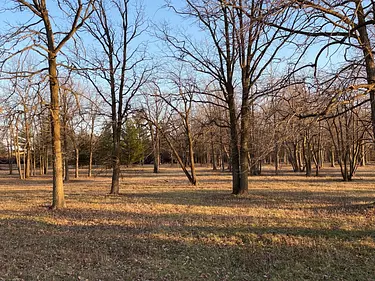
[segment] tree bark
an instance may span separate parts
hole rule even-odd
[[[9,137],[7,137],[7,143],[8,157],[9,171],[9,175],[12,175],[13,173],[13,145],[12,136],[10,131],[12,130],[10,128],[8,132]]]
[[[240,187],[237,194],[244,194],[248,192],[248,185],[249,163],[248,159],[249,151],[250,125],[250,110],[249,106],[248,97],[244,97],[242,102],[241,115],[241,129],[240,152],[240,173],[241,171],[240,180]]]
[[[216,155],[214,143],[214,136],[212,132],[211,133],[211,158],[212,164],[212,168],[215,172],[217,170]]]
[[[189,156],[190,165],[191,177],[192,178],[191,182],[193,185],[197,185],[197,180],[195,168],[195,164],[193,146],[193,141],[192,136],[190,130],[187,133],[188,142]],[[189,122],[188,124],[187,122],[187,126],[189,126]],[[186,121],[188,122],[188,120]]]
[[[20,179],[24,179],[24,174],[22,168],[21,161],[20,148],[18,138],[18,119],[16,119],[16,126],[15,131],[16,129],[15,135],[13,132],[12,134],[14,137],[15,151],[17,167]],[[13,127],[11,125],[11,131],[13,131]]]
[[[89,146],[89,160],[88,173],[88,177],[91,177],[92,175],[92,171],[93,153],[93,148],[94,130],[95,118],[94,116],[90,116],[92,117],[91,122],[90,143]]]
[[[155,129],[154,142],[154,157],[153,172],[155,173],[159,173],[160,159],[160,142],[159,131],[157,127],[157,125]],[[151,130],[153,130],[152,127]]]
[[[231,159],[232,185],[232,194],[240,194],[240,178],[241,180],[240,168],[238,142],[237,122],[237,118],[235,105],[234,94],[234,90],[232,85],[227,85],[228,97],[228,101],[230,128],[230,133]]]
[[[335,167],[335,150],[334,146],[331,146],[330,155],[330,157],[331,167]]]
[[[64,156],[64,180],[65,182],[69,182],[70,181],[69,168],[68,145],[67,122],[67,106],[66,93],[64,92],[63,108],[64,112],[63,117],[63,136]]]
[[[171,150],[171,151],[175,157],[181,168],[185,174],[191,184],[195,185],[196,183],[196,179],[195,181],[189,172],[186,168],[186,166],[183,161],[179,155],[177,151],[171,142],[165,134],[163,134],[165,139]]]
[[[112,129],[113,131],[113,138],[112,159],[112,176],[111,189],[110,194],[117,195],[119,194],[120,174],[120,142],[121,128],[120,123],[119,125],[116,119],[113,123]]]
[[[24,166],[25,178],[29,178],[31,175],[31,148],[30,131],[29,124],[27,118],[26,109],[24,105],[24,115],[25,121],[24,119],[25,133],[25,142],[26,140],[25,147],[25,152],[24,150],[25,156],[25,161]]]
[[[79,178],[79,149],[77,146],[75,149],[75,178]]]
[[[63,179],[63,163],[61,145],[61,134],[60,119],[59,96],[59,87],[57,75],[57,71],[56,54],[51,52],[48,53],[49,64],[50,94],[51,98],[51,106],[50,110],[51,116],[52,147],[53,155],[53,197],[52,208],[56,209],[65,208],[65,201]],[[51,29],[47,27],[47,32],[50,31],[51,40],[53,40],[53,34]]]
[[[360,39],[360,43],[362,44],[362,50],[364,57],[365,61],[365,65],[367,77],[367,83],[372,86],[369,92],[371,108],[371,118],[373,133],[375,137],[375,90],[373,86],[375,85],[375,64],[373,51],[369,36],[367,29],[366,18],[363,7],[362,2],[358,0],[354,2],[357,4],[358,16],[358,26],[359,26],[358,30]]]

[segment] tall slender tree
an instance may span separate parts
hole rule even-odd
[[[64,24],[53,18],[50,3],[45,0],[35,0],[31,1],[23,0],[11,0],[5,6],[11,11],[23,15],[16,18],[25,18],[24,23],[18,24],[10,29],[1,39],[3,45],[1,65],[3,66],[3,74],[25,76],[27,76],[42,72],[46,70],[49,82],[50,98],[50,104],[49,104],[53,145],[53,195],[52,208],[56,209],[63,208],[65,205],[63,182],[63,163],[61,145],[60,105],[59,101],[58,58],[62,51],[62,48],[72,39],[74,35],[92,13],[94,0],[83,1],[79,0],[64,1],[58,0],[55,8],[60,14],[60,16],[66,16],[66,20],[69,21],[69,28],[65,31],[60,28]],[[33,52],[42,58],[41,69],[33,72],[26,70],[16,73],[7,72],[3,65],[12,58],[24,55],[29,52]],[[16,45],[21,47],[15,48]]]
[[[119,194],[120,186],[120,155],[121,149],[120,145],[122,128],[127,119],[130,112],[133,99],[150,74],[150,70],[145,65],[146,56],[145,49],[145,45],[138,43],[139,36],[144,32],[146,27],[142,4],[132,6],[129,0],[97,0],[93,16],[86,25],[87,30],[95,40],[95,44],[92,57],[80,58],[87,71],[81,73],[88,79],[110,109],[110,115],[112,131],[112,180],[110,194]]]

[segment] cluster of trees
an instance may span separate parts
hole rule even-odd
[[[375,15],[372,1],[316,1],[294,0],[285,1],[245,0],[185,0],[182,5],[167,0],[164,11],[180,16],[186,24],[182,30],[167,22],[154,24],[147,21],[142,4],[134,0],[56,0],[12,0],[3,3],[4,11],[23,15],[24,23],[8,21],[8,29],[0,36],[1,96],[3,146],[9,158],[15,157],[20,177],[27,178],[38,172],[46,173],[50,164],[53,168],[53,208],[65,207],[63,180],[69,181],[69,164],[75,164],[75,177],[79,176],[79,164],[87,164],[90,177],[93,163],[110,166],[112,170],[111,194],[119,194],[121,164],[154,163],[154,173],[159,172],[160,161],[178,162],[192,185],[198,184],[195,163],[212,164],[213,169],[228,169],[232,172],[233,194],[247,193],[249,175],[261,174],[262,162],[273,162],[277,174],[281,163],[290,163],[295,171],[305,171],[306,175],[317,174],[325,162],[340,166],[343,180],[351,180],[358,166],[365,164],[370,154],[375,130],[375,72],[373,23]],[[151,52],[158,43],[160,50]],[[154,44],[147,43],[152,36]]]

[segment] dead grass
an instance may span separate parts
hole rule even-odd
[[[47,208],[51,198],[51,182],[49,177],[37,177],[27,181],[21,181],[2,172],[0,176],[0,280],[218,280],[375,280],[375,208],[370,208],[375,200],[375,178],[374,167],[368,167],[358,172],[356,180],[350,183],[341,182],[336,169],[325,169],[321,177],[307,177],[287,172],[280,176],[273,176],[271,171],[266,171],[265,176],[251,177],[249,195],[241,197],[231,195],[230,174],[199,168],[200,185],[196,188],[190,187],[180,170],[163,167],[160,174],[155,176],[150,167],[128,169],[124,174],[120,196],[108,196],[110,178],[103,173],[92,179],[82,178],[66,184],[66,191],[68,208],[61,211],[51,211]]]

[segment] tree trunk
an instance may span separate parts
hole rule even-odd
[[[274,161],[275,161],[274,165],[275,163],[275,174],[278,175],[279,171],[279,146],[276,140],[274,150],[275,157]]]
[[[91,122],[90,143],[89,148],[89,160],[88,173],[88,177],[91,177],[92,175],[92,171],[93,153],[93,146],[94,132],[95,118],[95,114],[94,116],[90,116],[92,117]]]
[[[39,165],[40,175],[43,175],[44,171],[44,161],[43,157],[41,153],[41,151],[38,152],[40,152],[39,159]]]
[[[303,172],[304,168],[303,167],[303,159],[304,155],[303,150],[303,143],[302,146],[302,150],[301,148],[301,144],[298,144],[297,142],[296,150],[297,156],[298,170],[299,172]]]
[[[332,146],[330,152],[330,157],[331,167],[335,167],[335,150],[334,146]]]
[[[49,167],[49,158],[48,151],[48,147],[45,147],[45,151],[44,164],[44,171],[43,171],[45,175],[48,173]]]
[[[186,168],[186,166],[181,158],[173,145],[165,134],[163,133],[164,138],[169,146],[171,150],[171,151],[174,155],[181,168],[185,174],[191,184],[195,185],[196,183],[196,179],[195,182],[192,176],[191,176],[189,172]]]
[[[92,168],[93,156],[93,152],[91,147],[90,146],[89,158],[88,173],[88,177],[92,177]]]
[[[358,15],[358,26],[359,26],[358,30],[362,47],[362,51],[365,59],[365,63],[367,78],[367,82],[369,85],[374,86],[375,82],[375,63],[372,45],[369,39],[368,30],[367,32],[366,16],[363,9],[362,1],[355,1],[357,5]],[[372,126],[374,137],[375,135],[375,89],[372,87],[369,92],[370,96],[371,112],[371,116]]]
[[[59,86],[58,82],[57,73],[56,54],[50,52],[48,55],[49,61],[49,71],[51,103],[51,130],[52,134],[53,168],[53,196],[52,209],[59,209],[65,207],[65,201],[63,179],[63,162],[61,146],[61,133],[59,99]]]
[[[36,154],[35,149],[34,147],[32,155],[33,161],[33,176],[36,176],[36,166],[37,168],[36,163]]]
[[[239,155],[238,142],[237,121],[237,117],[234,96],[234,91],[233,87],[229,86],[227,87],[228,93],[228,104],[229,110],[230,132],[230,139],[231,155],[230,155],[232,178],[232,194],[240,194],[240,168]]]
[[[155,132],[155,134],[153,138],[154,144],[154,157],[153,172],[155,173],[159,173],[160,161],[160,143],[159,130],[156,125]],[[152,127],[149,129],[153,130]]]
[[[191,134],[189,129],[188,130],[187,134],[188,140],[189,158],[190,164],[190,168],[192,181],[190,182],[194,185],[197,185],[197,181],[195,168],[195,164],[193,146],[193,142]],[[188,129],[189,127],[189,125],[187,122],[187,127]],[[188,120],[185,121],[189,122],[188,121]]]
[[[9,171],[9,175],[12,175],[13,173],[13,145],[12,136],[10,132],[8,130],[9,137],[7,137],[7,141],[8,159]]]
[[[24,156],[25,154],[24,166],[25,178],[29,178],[31,175],[31,145],[30,134],[29,123],[27,119],[27,109],[25,103],[24,105],[24,117],[25,137],[25,147]]]
[[[13,131],[13,127],[11,126],[12,135],[13,135],[15,139],[14,138],[15,150],[16,162],[19,175],[20,180],[21,179],[24,179],[24,174],[22,168],[21,161],[20,148],[18,138],[18,119],[16,119],[16,131],[14,135]]]
[[[79,178],[79,149],[77,146],[75,149],[75,178]]]
[[[305,135],[303,143],[303,150],[304,158],[305,162],[306,176],[311,176],[312,171],[311,151],[309,141]]]
[[[120,145],[121,125],[116,121],[114,121],[113,127],[112,125],[113,131],[113,139],[112,160],[112,178],[111,189],[110,194],[117,195],[119,194],[120,174]]]
[[[69,165],[68,148],[68,141],[66,129],[67,123],[64,116],[63,120],[64,120],[63,134],[64,142],[63,140],[64,150],[64,180],[65,182],[69,182],[70,180],[69,169]]]
[[[211,131],[211,158],[212,164],[212,168],[215,172],[217,169],[216,160],[216,156],[214,144],[213,138],[214,140],[213,134]]]
[[[248,98],[244,98],[242,102],[241,115],[241,125],[240,148],[240,187],[236,194],[244,194],[248,192],[248,187],[249,165],[248,157],[249,153],[249,149],[250,127],[250,110],[249,105]]]
[[[360,147],[360,165],[362,166],[366,166],[366,151],[365,146],[366,146],[364,141],[362,140]]]

